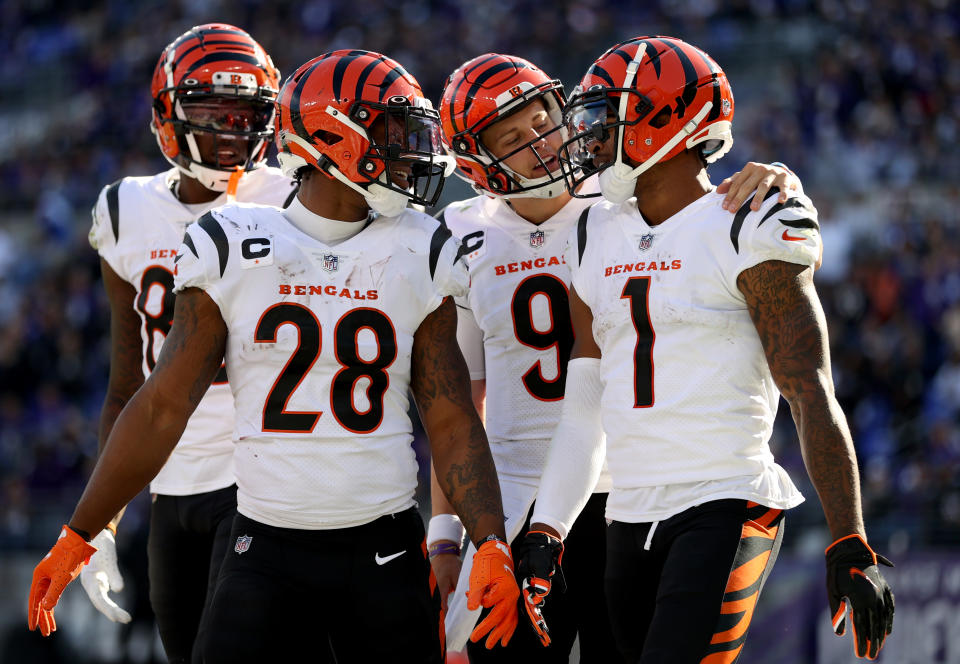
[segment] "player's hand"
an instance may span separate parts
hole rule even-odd
[[[566,586],[561,566],[563,550],[563,543],[559,538],[542,531],[530,531],[524,538],[520,548],[517,566],[517,577],[521,588],[522,600],[527,616],[543,646],[548,646],[551,641],[547,625],[542,615],[542,609],[547,596],[555,586],[561,592],[565,592]]]
[[[56,628],[54,609],[64,589],[80,572],[81,568],[97,550],[65,524],[55,545],[35,568],[28,600],[28,626],[31,631],[39,628],[43,636],[49,636]]]
[[[509,545],[498,539],[485,541],[474,555],[467,598],[467,608],[472,611],[482,607],[491,609],[487,616],[476,626],[471,635],[470,640],[475,643],[489,633],[485,643],[486,649],[492,649],[498,640],[502,646],[506,646],[515,631],[518,620],[517,600],[520,594],[514,574],[513,563]]]
[[[879,570],[877,563],[892,567],[892,563],[884,557],[876,554],[859,535],[853,534],[837,540],[826,549],[827,587],[833,629],[837,635],[843,635],[845,631],[847,610],[849,605],[852,621],[854,646],[857,657],[876,658],[886,637],[892,630],[894,611],[894,596],[889,586]]]
[[[448,595],[455,591],[462,565],[460,557],[452,553],[442,553],[444,554],[433,555],[430,560],[433,571],[437,584],[437,588],[440,594],[442,610],[446,611],[448,607]]]
[[[717,187],[716,192],[720,194],[726,194],[722,206],[726,210],[736,212],[742,205],[750,193],[756,190],[750,206],[751,210],[758,210],[768,192],[771,187],[779,187],[780,191],[778,202],[783,203],[788,199],[788,190],[797,193],[802,192],[802,186],[798,177],[791,171],[781,164],[763,164],[749,161],[742,170],[723,180]]]
[[[92,556],[88,564],[80,571],[80,581],[94,607],[113,622],[130,623],[131,615],[115,603],[108,595],[109,591],[120,592],[125,584],[118,568],[115,539],[112,532],[105,528],[89,543],[97,548],[97,553]]]

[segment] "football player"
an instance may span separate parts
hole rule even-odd
[[[563,254],[569,232],[600,191],[595,176],[585,180],[574,199],[567,193],[557,155],[564,136],[561,113],[565,100],[561,83],[521,57],[489,53],[466,62],[447,79],[439,109],[445,137],[456,157],[459,173],[472,184],[479,196],[449,205],[440,216],[455,235],[461,237],[472,280],[468,295],[458,300],[458,338],[471,373],[475,404],[479,412],[486,410],[486,426],[499,476],[507,519],[506,530],[516,553],[526,547],[540,547],[541,533],[521,538],[546,458],[548,443],[560,413],[573,338],[568,301],[570,271]],[[603,516],[610,478],[602,478],[566,540],[563,564],[567,592],[553,594],[542,617],[537,603],[524,602],[537,630],[522,629],[506,649],[488,653],[476,643],[466,644],[472,661],[522,661],[528,656],[565,663],[579,633],[581,662],[618,662],[604,606],[603,579],[606,522]],[[434,486],[433,512],[427,543],[442,597],[468,578],[469,564],[461,570],[459,554],[463,530],[441,490]],[[799,186],[799,181],[783,168],[751,164],[725,185],[735,209],[756,188],[758,205],[770,186]],[[463,595],[458,593],[451,600],[446,622],[449,649],[462,649],[478,615],[467,610]]]
[[[278,98],[277,139],[282,170],[302,183],[288,209],[239,203],[209,212],[188,228],[177,253],[175,320],[156,368],[118,418],[81,501],[54,548],[35,570],[29,603],[29,625],[50,632],[57,598],[94,549],[86,541],[159,470],[224,359],[236,407],[235,466],[238,506],[216,588],[202,650],[205,662],[293,661],[309,651],[318,662],[386,661],[401,653],[406,661],[442,662],[443,650],[440,603],[427,556],[423,526],[414,502],[417,473],[408,408],[408,387],[421,413],[440,483],[477,547],[468,593],[471,606],[491,608],[476,634],[506,645],[516,627],[518,590],[505,531],[497,477],[483,427],[470,399],[469,375],[455,340],[456,312],[452,297],[466,292],[467,274],[456,239],[439,223],[405,205],[434,203],[455,163],[443,150],[438,116],[412,76],[387,56],[360,50],[340,50],[310,60],[286,81]]]
[[[101,451],[119,413],[155,367],[174,318],[174,262],[187,225],[207,211],[232,199],[281,206],[292,197],[295,182],[276,169],[265,166],[267,149],[273,135],[274,103],[279,86],[279,73],[262,47],[245,31],[228,24],[204,24],[188,30],[165,48],[154,70],[151,91],[153,102],[151,128],[162,152],[173,168],[151,177],[126,177],[104,188],[94,208],[90,242],[100,255],[103,281],[111,305],[111,371],[100,423],[99,440]],[[166,654],[171,662],[189,662],[222,559],[236,505],[236,489],[232,464],[233,400],[225,372],[221,369],[191,418],[173,452],[149,486],[153,497],[148,544],[150,597]],[[128,622],[131,618],[107,593],[123,588],[113,539],[122,511],[91,541],[98,551],[81,573],[81,581],[95,607],[113,621]]]
[[[756,210],[744,204],[731,219],[709,181],[705,166],[725,155],[732,142],[733,96],[723,71],[706,53],[679,39],[643,36],[615,45],[592,65],[569,100],[565,117],[570,134],[560,151],[561,165],[571,187],[599,169],[599,186],[606,200],[593,206],[570,234],[566,260],[572,274],[570,306],[575,335],[562,412],[551,446],[531,524],[556,550],[596,483],[605,456],[614,483],[608,499],[606,589],[609,614],[619,649],[628,662],[735,662],[740,654],[760,590],[776,558],[783,535],[784,513],[803,499],[768,447],[780,394],[788,401],[798,430],[806,466],[821,501],[833,539],[826,552],[827,581],[834,628],[842,634],[849,605],[857,655],[875,658],[893,624],[893,596],[877,565],[888,562],[868,545],[861,512],[857,464],[848,428],[833,391],[825,319],[811,279],[821,248],[817,212],[806,195],[779,201],[771,189]],[[550,559],[532,556],[517,564],[537,567],[534,578],[550,579]]]

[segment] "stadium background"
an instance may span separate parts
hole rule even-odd
[[[797,172],[820,210],[826,250],[817,283],[829,320],[837,392],[853,430],[861,466],[867,526],[873,545],[899,563],[888,575],[897,595],[897,624],[880,661],[907,663],[960,662],[960,251],[958,217],[960,169],[960,6],[947,0],[811,0],[555,1],[309,0],[292,4],[237,0],[67,2],[52,0],[5,0],[0,6],[0,210],[0,651],[0,662],[146,662],[157,654],[144,584],[145,495],[127,513],[119,538],[128,584],[119,602],[137,615],[131,627],[119,628],[94,612],[76,583],[58,608],[60,632],[45,642],[25,629],[24,606],[31,570],[72,510],[95,457],[97,420],[108,373],[108,305],[100,283],[97,257],[86,241],[90,209],[101,186],[125,175],[145,175],[167,168],[148,130],[150,75],[163,45],[192,25],[221,20],[243,27],[265,46],[284,75],[321,52],[350,46],[382,51],[404,64],[436,101],[445,77],[464,60],[489,50],[517,54],[537,63],[572,89],[589,63],[615,41],[640,34],[674,34],[707,50],[726,70],[736,95],[735,148],[710,171],[715,183],[747,160],[784,161]],[[782,407],[771,446],[809,499],[790,513],[783,552],[766,588],[742,661],[748,663],[854,662],[849,638],[833,638],[827,629],[822,557],[828,535],[815,493],[807,480],[788,408]],[[462,182],[449,181],[446,202],[470,194]]]

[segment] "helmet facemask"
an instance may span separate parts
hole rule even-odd
[[[469,159],[482,174],[488,189],[481,188],[471,177],[457,172],[458,176],[472,185],[477,193],[488,195],[492,193],[501,198],[553,198],[565,192],[564,177],[557,163],[551,170],[550,165],[552,155],[543,153],[537,146],[559,132],[562,141],[566,138],[566,129],[563,122],[562,112],[563,88],[557,80],[535,86],[528,84],[503,93],[504,99],[497,108],[463,131],[453,136],[450,141],[454,152],[462,159]],[[482,132],[494,124],[520,111],[538,99],[543,103],[551,126],[536,137],[512,149],[502,156],[495,155],[484,143],[480,136]],[[505,162],[526,150],[530,150],[547,175],[534,178],[523,176]]]
[[[254,170],[264,164],[268,145],[273,136],[274,102],[277,91],[267,87],[258,87],[254,76],[249,74],[230,74],[217,72],[211,85],[187,78],[177,86],[161,89],[155,100],[155,124],[172,126],[179,148],[177,156],[167,160],[211,190],[225,191],[230,177],[238,168],[244,171]],[[171,105],[172,113],[164,113],[166,103]],[[228,75],[240,83],[226,83]]]
[[[351,106],[348,116],[329,105],[325,112],[339,122],[343,133],[354,132],[367,148],[356,166],[358,180],[351,179],[342,167],[315,147],[292,132],[282,131],[279,137],[282,147],[279,157],[284,172],[291,172],[309,164],[303,158],[290,153],[286,146],[293,143],[309,154],[317,168],[364,196],[373,211],[386,216],[395,216],[401,213],[408,203],[430,206],[436,205],[442,192],[443,182],[455,169],[455,162],[442,144],[439,117],[426,98],[415,98],[416,105],[411,105],[406,97],[396,96],[382,103],[361,100]],[[325,131],[314,137],[331,146],[343,140],[344,136]]]
[[[398,96],[381,103],[358,101],[351,110],[350,116],[365,127],[368,147],[357,168],[361,177],[368,179],[367,190],[374,194],[379,188],[403,196],[412,203],[427,206],[435,206],[441,194],[444,181],[454,170],[455,162],[443,145],[439,116],[426,99],[418,98],[419,105],[411,105],[406,97]]]

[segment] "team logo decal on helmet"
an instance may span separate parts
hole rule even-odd
[[[381,54],[362,50],[340,50],[317,57],[301,66],[284,84],[278,99],[278,158],[285,174],[293,178],[305,168],[316,168],[329,177],[337,179],[364,196],[374,211],[387,216],[398,215],[410,201],[424,205],[434,205],[439,198],[444,180],[456,167],[443,145],[438,114],[424,96],[418,83],[399,63]]]
[[[562,109],[565,100],[562,84],[523,58],[493,53],[488,53],[464,63],[446,80],[440,106],[445,138],[455,155],[460,177],[471,183],[476,191],[503,197],[555,197],[564,191],[563,178],[554,154],[539,144],[553,132],[563,132]],[[485,128],[538,99],[542,101],[548,115],[549,129],[498,158],[481,142],[480,135]],[[527,149],[532,150],[547,175],[536,178],[526,178],[509,168],[504,161]]]
[[[251,170],[264,165],[268,145],[273,136],[274,103],[279,85],[279,73],[262,47],[246,32],[231,25],[210,23],[194,27],[176,39],[165,48],[154,70],[151,88],[153,107],[151,128],[165,157],[184,173],[198,180],[209,189],[225,192],[230,176],[238,169]],[[202,144],[212,137],[212,148],[205,151]]]
[[[676,38],[664,37],[639,37],[615,45],[593,63],[572,95],[564,111],[564,119],[570,136],[560,149],[561,166],[571,193],[587,176],[599,171],[602,194],[612,202],[621,202],[633,195],[637,177],[656,163],[670,159],[686,149],[699,146],[707,163],[712,163],[727,153],[732,145],[731,123],[734,113],[733,95],[724,72],[705,52]],[[598,145],[612,136],[616,139],[615,161],[603,164],[593,163]],[[638,165],[634,167],[624,162],[626,157]]]

